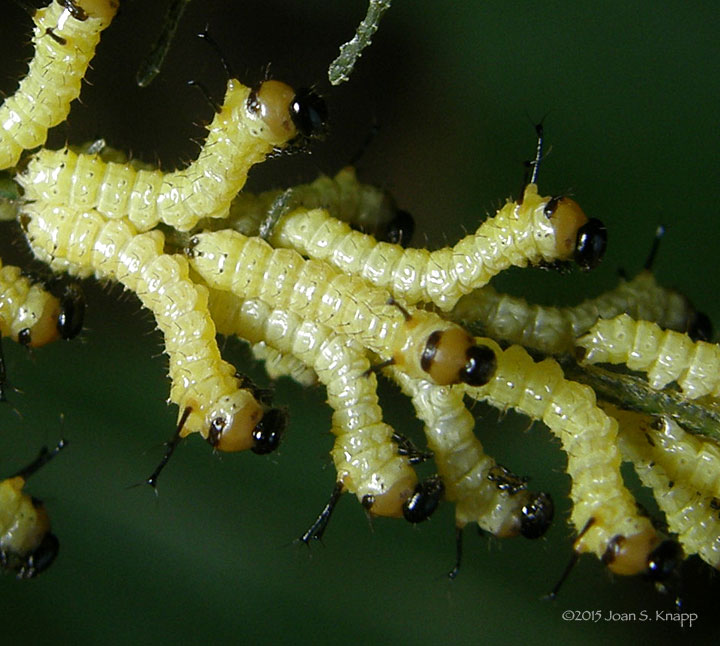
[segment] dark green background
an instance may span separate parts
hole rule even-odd
[[[251,455],[216,456],[196,437],[182,445],[161,480],[157,499],[147,487],[128,488],[152,471],[173,428],[176,412],[164,405],[168,386],[161,343],[148,314],[116,287],[87,287],[90,308],[83,338],[28,354],[13,344],[4,344],[10,378],[19,389],[0,410],[0,469],[8,474],[30,459],[41,445],[67,436],[72,446],[31,483],[32,492],[46,500],[63,547],[54,568],[33,582],[0,579],[3,643],[194,643],[202,641],[256,643],[449,643],[574,641],[632,643],[641,637],[660,643],[717,633],[718,580],[690,561],[682,595],[700,617],[692,631],[662,622],[565,622],[560,615],[567,609],[623,613],[672,609],[672,602],[638,579],[612,579],[597,561],[583,557],[555,603],[540,600],[560,575],[571,550],[564,458],[546,430],[511,415],[499,426],[497,413],[477,406],[479,436],[497,459],[555,495],[557,521],[544,540],[498,542],[467,532],[464,570],[453,584],[443,578],[454,559],[452,508],[446,505],[428,524],[413,528],[400,521],[367,521],[355,500],[344,497],[322,544],[309,550],[292,544],[323,504],[335,478],[327,454],[332,442],[324,394],[280,382],[275,400],[291,407],[292,427],[279,454],[264,459]],[[52,145],[106,136],[108,142],[170,167],[192,158],[210,111],[200,94],[184,87],[188,79],[201,80],[219,98],[224,88],[223,72],[212,51],[192,37],[207,23],[243,81],[258,82],[269,60],[273,76],[325,90],[333,117],[329,137],[308,156],[270,161],[252,172],[252,188],[290,185],[339,168],[355,153],[376,120],[381,130],[358,163],[363,179],[388,187],[419,222],[415,244],[433,246],[457,239],[522,186],[522,161],[534,153],[533,121],[544,117],[550,152],[541,170],[541,191],[572,193],[590,214],[606,221],[611,241],[605,265],[590,275],[557,276],[535,271],[506,272],[499,286],[549,304],[571,304],[614,285],[619,266],[632,274],[640,268],[658,222],[668,229],[655,270],[661,282],[679,287],[719,323],[720,307],[715,298],[720,227],[717,199],[720,140],[719,11],[716,3],[396,2],[348,84],[329,91],[324,70],[365,12],[364,1],[248,2],[195,1],[186,15],[164,74],[146,91],[133,87],[134,72],[157,32],[163,4],[128,0],[106,36],[70,122],[54,131]],[[31,51],[27,44],[28,19],[11,3],[3,3],[1,88],[11,93]],[[386,387],[387,419],[407,434],[419,427],[407,402]],[[245,353],[231,340],[224,353],[242,369],[249,369]],[[3,259],[18,258],[18,249],[7,249],[15,230],[2,226]]]

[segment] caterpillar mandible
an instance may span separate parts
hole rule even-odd
[[[487,382],[494,369],[495,356],[487,347],[474,341],[463,329],[430,312],[405,308],[388,302],[387,292],[369,286],[360,279],[340,274],[323,262],[303,259],[297,252],[287,249],[274,249],[258,238],[249,238],[235,231],[225,230],[199,234],[193,237],[187,252],[194,270],[212,287],[234,293],[242,299],[258,298],[277,308],[287,309],[307,319],[323,323],[336,331],[356,338],[358,342],[417,377],[430,377],[436,384],[464,383],[478,384]]]
[[[7,572],[13,572],[18,579],[33,578],[48,568],[56,558],[59,548],[59,540],[50,530],[50,520],[44,505],[38,500],[23,491],[28,478],[49,461],[68,444],[62,439],[53,450],[49,451],[44,447],[35,460],[15,474],[0,482],[0,569]]]
[[[383,422],[377,395],[377,381],[364,350],[353,340],[312,319],[305,319],[282,308],[275,308],[258,299],[241,300],[232,293],[210,289],[209,308],[221,334],[238,336],[252,343],[264,342],[286,355],[295,357],[314,370],[320,382],[326,386],[329,406],[333,409],[332,433],[337,437],[331,453],[337,472],[338,482],[360,500],[365,508],[375,515],[396,516],[406,515],[406,504],[417,486],[417,477],[407,458],[398,454],[398,448],[393,440],[394,430]]]
[[[139,234],[130,222],[123,220],[107,220],[94,210],[78,212],[68,207],[54,206],[38,202],[24,205],[21,221],[34,254],[55,270],[82,276],[94,274],[97,278],[115,280],[136,294],[144,306],[151,310],[165,339],[165,350],[169,357],[171,384],[170,400],[179,406],[178,419],[182,418],[186,408],[192,409],[179,433],[182,437],[196,432],[221,451],[252,449],[256,452],[267,452],[275,448],[282,430],[276,426],[283,420],[277,415],[264,415],[265,408],[248,389],[241,387],[234,367],[222,359],[215,340],[215,327],[207,309],[207,289],[190,281],[186,258],[164,254],[164,235],[158,230]]]
[[[117,0],[56,0],[34,13],[33,20],[35,24],[33,39],[35,53],[29,65],[28,72],[15,93],[6,99],[0,108],[0,169],[10,168],[16,165],[23,150],[35,148],[46,141],[48,129],[64,121],[69,114],[71,102],[79,97],[82,81],[100,38],[100,34],[112,21],[119,4]]]
[[[509,202],[492,218],[483,223],[475,233],[462,239],[454,246],[431,252],[425,249],[404,249],[400,246],[376,241],[371,237],[351,230],[347,225],[332,218],[325,211],[298,209],[284,216],[273,230],[269,240],[274,246],[292,248],[307,256],[328,262],[343,272],[360,277],[374,285],[388,290],[395,298],[408,303],[432,302],[442,310],[450,310],[461,296],[487,284],[491,278],[508,267],[562,261],[573,259],[582,267],[588,269],[597,265],[604,253],[606,242],[605,227],[596,219],[589,220],[575,201],[568,198],[547,198],[539,196],[536,184],[528,184],[520,202]]]
[[[694,342],[688,335],[668,330],[662,330],[657,324],[647,321],[637,321],[624,314],[611,319],[598,321],[586,335],[577,340],[580,358],[587,363],[602,363],[625,364],[629,369],[646,372],[650,387],[660,389],[675,380],[688,398],[694,399],[707,395],[714,397],[720,396],[720,349],[719,345],[698,341]]]
[[[281,81],[267,80],[252,90],[234,79],[229,79],[224,102],[208,128],[208,135],[197,159],[186,168],[169,173],[158,170],[139,169],[132,165],[104,161],[99,154],[79,154],[68,148],[54,151],[43,149],[33,156],[17,180],[24,189],[26,200],[65,205],[76,210],[95,209],[107,218],[127,218],[141,233],[162,222],[181,231],[191,230],[201,218],[227,217],[232,199],[244,186],[249,169],[262,161],[274,150],[284,148],[299,137],[312,137],[322,129],[327,114],[324,102],[310,90],[295,91]]]
[[[495,375],[485,386],[477,388],[464,386],[466,393],[474,399],[483,400],[502,410],[512,408],[534,419],[541,420],[560,440],[568,459],[567,472],[572,479],[571,496],[573,503],[571,520],[578,533],[574,548],[577,553],[592,552],[616,574],[631,575],[647,571],[651,565],[654,573],[664,569],[657,566],[666,549],[648,519],[639,515],[635,500],[624,484],[620,471],[621,458],[617,444],[617,421],[607,416],[597,405],[594,392],[588,387],[565,379],[561,367],[552,358],[536,363],[524,349],[516,345],[504,351],[492,340],[483,338],[482,342],[495,350],[498,361]]]

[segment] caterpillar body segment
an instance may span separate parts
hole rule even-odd
[[[95,210],[76,212],[71,208],[34,203],[25,205],[22,219],[28,240],[36,256],[56,270],[82,276],[93,274],[98,278],[118,281],[136,294],[144,306],[153,312],[159,329],[163,332],[172,383],[170,400],[179,406],[179,420],[188,406],[192,410],[180,431],[181,437],[197,432],[219,450],[235,451],[262,446],[262,435],[273,432],[263,427],[264,407],[249,390],[241,387],[234,367],[222,360],[215,339],[215,327],[207,308],[207,289],[191,281],[185,257],[163,254],[164,235],[158,230],[139,234],[131,223],[124,220],[107,220]]]
[[[276,380],[282,377],[289,377],[301,385],[307,387],[311,387],[317,385],[318,379],[316,372],[292,355],[284,354],[276,350],[263,341],[251,345],[250,348],[253,355],[256,359],[264,362],[265,371],[270,379]]]
[[[59,541],[51,531],[49,516],[42,502],[24,492],[27,479],[68,444],[63,439],[51,452],[44,447],[35,460],[16,474],[0,482],[0,567],[2,571],[14,573],[18,579],[33,578],[48,568],[56,558],[59,548]]]
[[[258,299],[242,300],[232,293],[211,289],[209,307],[221,334],[236,335],[254,343],[263,342],[285,355],[295,357],[314,370],[320,382],[326,386],[329,406],[333,409],[332,431],[336,437],[332,455],[338,476],[345,489],[356,495],[372,514],[384,516],[403,516],[405,505],[417,486],[417,477],[407,458],[398,454],[398,448],[393,440],[394,430],[382,421],[382,413],[377,396],[377,381],[364,350],[352,339],[310,319],[304,319],[282,308],[273,308]]]
[[[275,150],[283,148],[300,136],[313,136],[320,126],[316,121],[324,119],[324,105],[318,97],[306,91],[295,92],[286,84],[272,80],[265,81],[254,91],[232,78],[228,83],[224,104],[208,128],[208,135],[197,159],[185,169],[167,173],[157,170],[146,170],[129,163],[104,162],[100,154],[79,154],[67,148],[55,151],[41,150],[30,161],[26,169],[17,179],[25,191],[25,200],[67,205],[76,210],[95,209],[108,218],[128,218],[140,232],[149,230],[161,222],[181,231],[189,231],[203,218],[227,217],[232,199],[244,186],[249,169]]]
[[[389,302],[387,292],[369,286],[361,279],[339,273],[323,262],[303,259],[297,252],[287,249],[273,249],[259,238],[249,238],[235,231],[224,230],[199,234],[193,237],[188,252],[193,269],[212,287],[232,292],[244,299],[259,298],[275,307],[289,310],[306,319],[316,321],[355,339],[361,344],[414,376],[421,377],[429,376],[436,383],[485,383],[492,373],[495,357],[485,346],[479,345],[461,328],[428,311],[409,309]]]
[[[635,501],[623,482],[620,470],[621,457],[617,445],[617,422],[597,407],[594,392],[588,387],[565,379],[561,367],[553,360],[548,358],[536,364],[522,347],[515,345],[504,351],[490,339],[480,340],[494,349],[498,358],[496,374],[487,385],[477,388],[464,386],[466,393],[473,399],[484,400],[502,410],[512,408],[534,419],[542,420],[560,440],[568,459],[567,472],[572,479],[571,496],[573,503],[571,520],[579,535],[575,543],[576,553],[590,552],[601,558],[615,574],[633,575],[645,571],[660,541],[648,519],[639,515]]]
[[[462,239],[454,246],[431,252],[424,249],[404,249],[399,246],[375,241],[372,237],[355,232],[320,209],[307,210],[299,209],[284,216],[275,228],[270,241],[275,246],[292,248],[309,257],[324,260],[346,273],[359,276],[376,286],[386,289],[396,298],[407,303],[432,302],[443,310],[450,310],[461,296],[487,284],[492,277],[509,267],[569,260],[574,258],[581,266],[588,268],[597,264],[604,253],[606,229],[596,220],[588,220],[576,202],[567,198],[544,198],[538,195],[536,185],[528,184],[521,202],[509,202],[492,218],[483,223],[475,233]]]
[[[118,0],[69,0],[65,2],[51,1],[47,6],[36,11],[33,18],[35,24],[33,38],[35,53],[30,62],[28,72],[15,93],[6,99],[0,109],[0,169],[10,168],[16,165],[23,150],[35,148],[46,141],[48,129],[66,120],[70,110],[70,105],[80,94],[81,84],[100,38],[100,32],[109,25],[118,7]]]
[[[715,344],[692,340],[688,335],[669,330],[663,330],[654,323],[647,321],[637,321],[624,314],[611,319],[598,321],[587,334],[576,341],[583,361],[590,363],[624,364],[632,370],[646,372],[651,388],[661,389],[673,381],[677,382],[687,398],[694,399],[707,395],[717,398],[720,394],[720,348]]]
[[[496,474],[508,472],[495,463],[494,459],[484,453],[482,445],[474,433],[475,420],[463,402],[464,394],[461,389],[445,386],[437,386],[426,380],[417,380],[392,367],[385,369],[400,386],[405,394],[411,397],[418,417],[423,420],[429,449],[433,452],[436,465],[445,487],[445,499],[455,503],[456,525],[460,528],[473,521],[482,529],[498,537],[509,537],[521,534],[529,538],[537,538],[545,533],[553,517],[553,502],[547,494],[535,494],[528,491],[523,481],[513,476],[520,484],[516,487],[503,486],[510,478],[495,478]]]
[[[354,167],[344,167],[333,177],[322,175],[309,184],[297,185],[290,189],[288,209],[292,210],[299,207],[307,209],[323,208],[340,220],[347,223],[355,229],[381,240],[408,245],[414,229],[413,216],[398,208],[389,193],[372,185],[359,183]],[[237,195],[231,205],[228,221],[202,223],[210,228],[231,227],[247,236],[257,235],[275,201],[284,193],[280,189],[257,194],[242,192]]]
[[[712,442],[685,432],[675,421],[665,417],[654,420],[646,416],[609,407],[608,412],[617,418],[620,424],[619,444],[624,458],[631,461],[642,483],[652,490],[658,505],[665,515],[669,531],[676,535],[686,555],[697,554],[714,568],[720,569],[720,524],[718,468],[720,464],[720,449]]]
[[[624,312],[635,319],[653,321],[664,328],[685,332],[694,330],[698,320],[698,314],[687,299],[677,291],[659,286],[651,272],[645,270],[629,281],[623,281],[614,289],[572,307],[555,307],[532,304],[521,298],[498,293],[489,285],[462,297],[449,314],[450,318],[476,332],[514,344],[519,344],[547,354],[571,353],[575,346],[575,339],[586,332],[600,319],[610,319]]]

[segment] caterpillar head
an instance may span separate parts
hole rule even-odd
[[[247,99],[246,107],[251,119],[260,126],[254,134],[265,139],[274,146],[281,148],[290,142],[317,137],[324,132],[327,119],[327,108],[323,99],[310,89],[301,89],[297,92],[285,83],[275,80],[266,80],[250,93]]]
[[[661,583],[667,580],[677,569],[683,558],[683,554],[679,545],[673,540],[660,540],[654,529],[650,528],[631,536],[615,536],[609,542],[601,559],[613,573],[621,575],[632,575],[643,574],[656,583]]]
[[[556,247],[555,251],[557,260],[562,261],[573,259],[583,270],[589,270],[597,266],[603,257],[607,244],[607,230],[601,221],[594,218],[588,219],[577,202],[567,197],[554,197],[548,201],[544,208],[544,213],[550,220],[555,231],[556,241]]]
[[[47,531],[38,546],[29,552],[17,552],[11,549],[0,549],[0,569],[15,573],[17,579],[28,579],[33,578],[43,572],[54,562],[59,550],[59,541],[53,533]]]
[[[79,334],[83,327],[85,308],[86,304],[84,295],[81,289],[78,285],[73,284],[67,287],[60,302],[60,311],[57,318],[57,329],[61,337],[66,340],[74,338]]]
[[[444,494],[445,489],[444,484],[439,476],[432,476],[417,484],[412,494],[405,502],[402,509],[404,518],[409,522],[416,524],[428,519],[437,508]]]
[[[497,364],[496,356],[492,349],[485,345],[475,343],[474,338],[461,328],[453,328],[438,330],[430,334],[426,342],[421,358],[421,367],[437,385],[449,385],[462,382],[472,386],[483,386],[494,376]]]
[[[65,8],[74,18],[80,21],[84,21],[90,18],[100,19],[104,24],[109,24],[117,11],[119,4],[118,0],[58,0],[59,4]]]

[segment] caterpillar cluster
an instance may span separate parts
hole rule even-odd
[[[215,333],[241,337],[263,352],[272,371],[324,384],[333,414],[335,485],[331,501],[304,538],[320,536],[338,497],[344,490],[354,494],[369,513],[421,522],[444,500],[454,503],[457,529],[473,523],[497,537],[544,535],[554,515],[551,495],[528,491],[527,483],[484,453],[465,399],[484,401],[503,411],[510,408],[545,424],[560,441],[568,459],[576,553],[593,553],[617,574],[665,577],[681,555],[639,510],[620,473],[621,451],[631,458],[659,498],[677,501],[664,507],[670,528],[688,553],[695,551],[717,566],[712,535],[691,535],[681,516],[686,507],[704,518],[715,503],[712,492],[692,500],[674,492],[711,489],[718,469],[711,452],[673,429],[672,441],[686,448],[687,465],[709,464],[703,475],[675,459],[670,444],[658,435],[659,455],[649,458],[598,404],[593,390],[566,378],[559,360],[535,360],[524,347],[562,356],[584,351],[586,362],[618,360],[632,369],[647,370],[651,386],[660,388],[677,379],[685,398],[717,397],[715,345],[694,343],[687,334],[693,314],[688,302],[657,286],[648,271],[602,297],[568,310],[546,311],[496,293],[487,283],[510,266],[575,264],[590,270],[603,258],[607,236],[600,220],[588,219],[574,199],[539,195],[536,172],[517,201],[511,201],[457,244],[436,251],[408,248],[413,223],[382,191],[359,184],[351,169],[306,184],[255,196],[240,192],[251,167],[324,131],[327,112],[316,93],[270,79],[252,89],[232,78],[197,159],[184,169],[167,173],[113,156],[113,150],[42,149],[24,158],[15,173],[18,218],[33,254],[55,272],[119,283],[151,311],[164,339],[171,381],[170,399],[178,408],[178,438],[197,432],[219,450],[272,451],[283,431],[285,415],[220,356]],[[98,32],[109,23],[116,8],[111,0],[66,0],[36,14],[35,56],[26,79],[2,107],[2,123],[16,124],[0,142],[5,168],[17,165],[22,153],[44,143],[47,128],[64,119],[95,49]],[[0,332],[22,343],[35,345],[80,330],[73,308],[23,279],[15,267],[0,275]],[[382,371],[396,381],[413,403],[439,474],[420,482],[413,465],[430,454],[414,448],[383,420],[375,373]],[[34,550],[11,535],[1,547],[9,569],[40,572],[38,564],[23,565]],[[25,501],[22,478],[0,488],[7,500]],[[663,332],[628,316],[600,321],[623,311],[681,332]],[[61,95],[56,87],[66,74],[76,89]],[[55,90],[65,107],[48,109]],[[36,85],[43,68],[50,70],[42,91]]]

